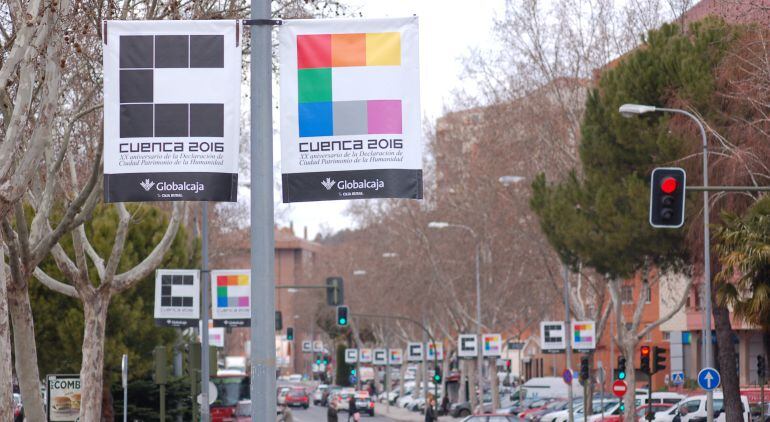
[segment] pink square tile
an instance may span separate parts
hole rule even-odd
[[[369,100],[367,103],[368,129],[368,134],[402,134],[402,108],[400,100]]]

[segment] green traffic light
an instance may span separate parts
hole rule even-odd
[[[434,380],[438,382],[439,380],[440,382],[440,376],[436,375],[434,375]]]
[[[356,371],[355,369],[351,369],[351,375],[355,376],[356,375]]]
[[[346,325],[346,321],[347,322],[345,318],[340,318],[339,322],[341,326],[342,325]]]
[[[319,365],[321,364],[321,360],[319,359],[315,362]]]
[[[618,377],[619,380],[624,380],[626,377],[626,373],[624,372],[619,372]]]

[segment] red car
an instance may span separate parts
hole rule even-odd
[[[288,393],[285,398],[285,404],[290,407],[302,407],[306,409],[309,407],[309,402],[310,400],[309,395],[304,388],[292,388]]]

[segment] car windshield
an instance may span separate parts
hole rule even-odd
[[[235,411],[236,416],[251,416],[251,403],[249,402],[239,402],[236,407],[236,413]]]
[[[227,377],[225,378],[212,378],[211,380],[216,387],[217,399],[212,403],[212,407],[224,407],[235,406],[239,400],[248,399],[249,386],[245,377]]]

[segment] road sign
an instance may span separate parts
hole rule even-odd
[[[349,383],[352,384],[356,384],[357,382],[357,378],[356,376],[351,374],[350,376],[349,374]]]
[[[710,367],[706,367],[701,370],[698,374],[698,383],[701,388],[707,391],[711,391],[715,389],[720,385],[721,379],[719,372],[715,369]]]
[[[671,380],[674,385],[682,385],[684,382],[684,372],[682,371],[679,371],[675,372],[671,372]]]
[[[612,387],[612,391],[615,396],[619,397],[623,397],[625,394],[627,390],[627,385],[625,381],[621,380],[617,380],[613,383]]]
[[[565,384],[569,385],[572,383],[573,377],[572,371],[569,369],[565,369],[562,375],[562,378],[565,383]]]

